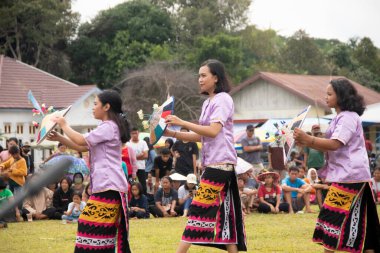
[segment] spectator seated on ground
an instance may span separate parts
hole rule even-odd
[[[0,210],[10,203],[10,202],[14,201],[13,193],[8,189],[7,188],[7,184],[4,179],[0,176]],[[18,208],[14,208],[3,216],[0,220],[0,224],[5,224],[8,222],[13,222],[17,221],[15,216],[20,217],[20,213]]]
[[[64,215],[62,215],[62,220],[71,221],[76,222],[79,218],[79,217],[86,205],[87,204],[83,201],[82,200],[82,194],[79,192],[74,192],[72,197],[73,201],[69,203],[67,210],[67,211],[64,212]]]
[[[173,170],[172,171],[173,173],[169,176],[172,181],[171,185],[174,190],[178,191],[179,187],[185,183],[187,179],[187,177],[181,174],[177,173]]]
[[[82,174],[78,172],[73,175],[73,180],[71,188],[76,192],[83,192],[83,191],[85,187],[84,183],[84,178]]]
[[[148,202],[147,197],[143,194],[143,190],[142,185],[138,182],[134,182],[131,187],[131,192],[132,196],[129,205],[129,217],[132,218],[136,219],[149,218]]]
[[[152,174],[150,173],[148,173],[146,183],[147,188],[147,192],[146,196],[148,201],[148,205],[154,205],[154,195],[156,191],[155,186],[154,180]]]
[[[280,177],[278,173],[272,172],[266,172],[259,175],[258,178],[259,181],[264,182],[260,186],[258,192],[259,199],[260,203],[258,207],[258,212],[263,213],[270,213],[289,212],[289,204],[285,202],[281,204],[281,188],[278,184],[279,177]]]
[[[307,177],[303,179],[307,183],[312,186],[313,189],[311,190],[310,195],[310,200],[311,202],[315,202],[316,201],[320,209],[322,207],[323,203],[322,190],[328,190],[329,188],[330,187],[326,184],[323,184],[321,180],[318,177],[317,170],[313,168],[311,168],[308,170]]]
[[[194,196],[195,196],[197,189],[197,182],[196,175],[191,173],[187,175],[187,179],[185,184],[181,186],[180,187],[178,191],[178,200],[179,206],[182,212],[184,217],[188,216],[188,213],[190,205]]]
[[[172,180],[170,177],[166,176],[161,179],[161,184],[162,188],[158,189],[155,195],[155,205],[149,207],[150,211],[154,217],[173,217],[177,216],[177,212],[175,210],[176,204],[178,200],[178,192],[171,187]]]
[[[373,174],[373,178],[371,180],[373,187],[374,194],[376,201],[377,204],[380,204],[380,167],[376,167],[374,170]]]
[[[73,198],[73,194],[74,192],[72,188],[71,187],[71,180],[68,178],[62,178],[60,181],[60,185],[58,189],[54,192],[53,199],[53,206],[55,207],[57,214],[58,212],[62,216],[63,214],[68,208],[69,203],[72,202]],[[57,219],[61,219],[61,217],[57,217]]]
[[[245,214],[249,214],[254,207],[255,207],[254,202],[256,198],[257,200],[257,191],[256,189],[252,189],[245,187],[244,180],[240,178],[238,180],[238,185],[239,193],[242,205],[242,209],[244,213]]]
[[[48,207],[49,202],[50,200],[53,196],[53,192],[46,187],[43,187],[40,191],[40,192],[35,195],[29,197],[25,199],[23,204],[22,215],[25,221],[26,219],[27,221],[27,214],[32,214],[33,219],[37,220],[52,219],[56,219],[61,217],[61,214],[57,213],[56,212],[56,208],[52,207]],[[33,180],[33,178],[30,179]]]
[[[302,179],[298,178],[299,170],[296,166],[289,167],[289,176],[282,180],[282,188],[285,201],[289,204],[289,212],[291,213],[298,212],[302,211],[305,206],[306,208],[306,212],[311,213],[313,212],[310,207],[310,194],[311,186],[304,182]]]

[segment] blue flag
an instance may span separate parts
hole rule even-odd
[[[39,104],[33,95],[31,90],[29,90],[28,94],[28,98],[30,102],[31,102],[35,109],[39,111],[43,116],[44,114]]]

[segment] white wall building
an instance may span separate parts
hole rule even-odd
[[[92,115],[92,108],[95,97],[100,91],[95,85],[89,85],[79,86],[19,61],[0,55],[0,134],[4,138],[0,139],[0,144],[5,148],[7,138],[15,137],[24,142],[34,143],[38,130],[33,126],[32,121],[41,122],[42,116],[34,116],[32,111],[33,107],[28,98],[27,94],[30,89],[35,97],[40,104],[44,103],[48,106],[54,106],[57,110],[73,105],[66,117],[69,124],[76,130],[82,133],[86,133],[94,128],[98,125],[99,121],[94,119]],[[33,149],[33,152],[36,168],[41,161],[47,157],[56,144],[45,140],[41,145]]]

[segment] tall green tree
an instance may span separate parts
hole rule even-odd
[[[323,55],[313,40],[313,39],[308,36],[305,31],[299,30],[291,37],[287,40],[286,45],[283,49],[281,53],[282,61],[281,59],[282,68],[288,72],[294,73],[305,74],[329,74],[329,70],[327,66]]]
[[[170,11],[176,24],[176,30],[178,35],[177,39],[184,43],[192,43],[197,36],[210,36],[221,32],[234,31],[244,27],[247,23],[247,14],[252,0],[231,0],[215,1],[193,0],[152,0],[153,3]]]
[[[74,66],[76,66],[72,80],[78,83],[95,83],[103,87],[110,86],[118,80],[125,70],[140,67],[146,63],[151,57],[164,58],[169,57],[158,54],[156,45],[160,45],[167,50],[166,44],[173,40],[174,34],[172,27],[172,22],[167,11],[153,5],[147,0],[133,0],[118,5],[113,8],[100,12],[90,23],[86,23],[80,26],[77,38],[72,42],[68,51]],[[154,50],[154,54],[150,51]]]
[[[6,55],[29,64],[57,74],[62,74],[60,65],[51,65],[61,60],[64,56],[64,50],[70,37],[74,36],[80,15],[71,11],[71,0],[62,1],[50,0],[2,0],[0,4],[0,52]],[[61,62],[62,67],[67,71],[68,63]]]
[[[355,48],[353,54],[354,58],[357,60],[360,65],[366,68],[370,71],[377,74],[380,70],[380,59],[379,55],[378,50],[374,45],[370,38],[366,37],[365,37],[360,40],[360,41]]]

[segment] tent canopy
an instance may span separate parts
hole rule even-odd
[[[367,126],[369,125],[376,124],[380,123],[380,103],[376,103],[374,104],[368,105],[362,116],[360,116],[360,117],[362,121],[363,125]],[[336,116],[335,112],[334,114],[330,114],[323,117],[323,118],[327,119],[331,119],[335,117]]]

